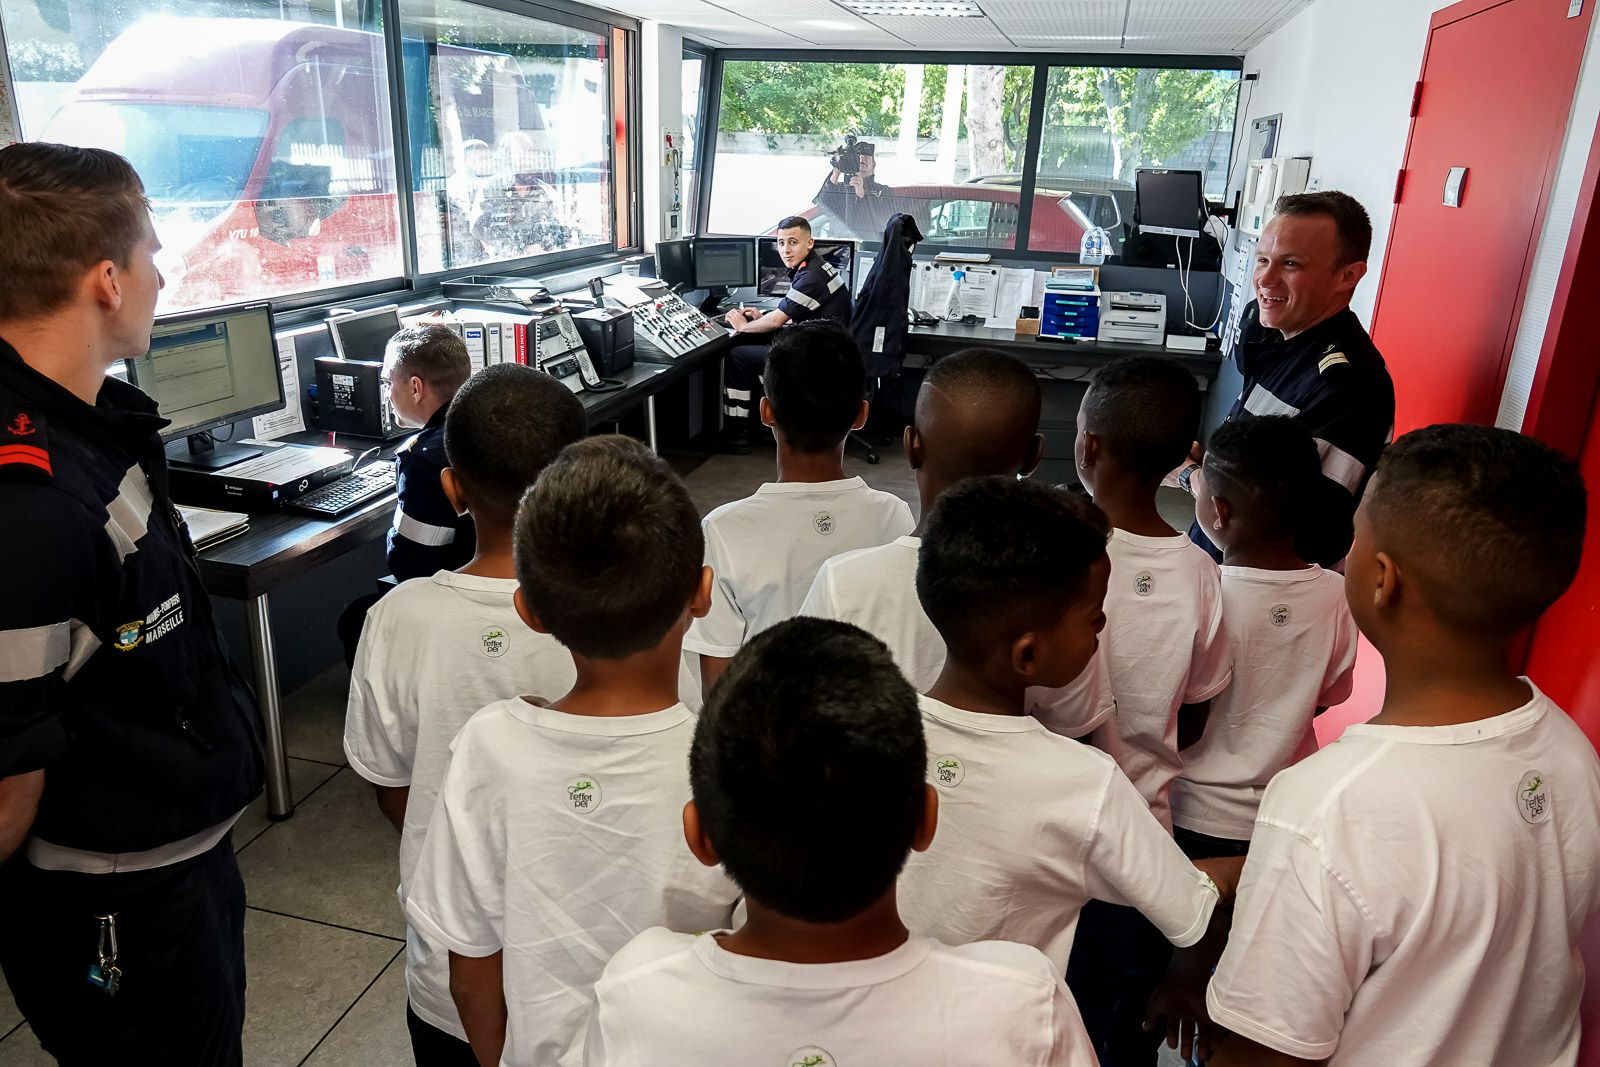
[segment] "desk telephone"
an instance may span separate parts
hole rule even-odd
[[[587,390],[604,392],[622,388],[624,383],[603,379],[598,373],[571,314],[565,310],[539,318],[530,328],[537,367],[555,377],[575,393]]]

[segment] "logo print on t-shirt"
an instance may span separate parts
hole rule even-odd
[[[1290,608],[1285,604],[1279,604],[1271,607],[1269,612],[1272,625],[1276,627],[1282,627],[1287,625],[1291,617]]]
[[[1523,775],[1517,787],[1516,797],[1519,813],[1525,822],[1531,825],[1537,825],[1550,819],[1552,808],[1552,798],[1549,784],[1542,772],[1531,770]]]
[[[836,1067],[837,1061],[825,1050],[815,1046],[808,1046],[797,1050],[787,1057],[787,1067]]]
[[[835,522],[830,513],[823,511],[816,514],[812,520],[817,533],[824,536],[831,535],[835,528]]]
[[[590,814],[599,807],[602,799],[601,788],[596,779],[591,776],[583,776],[570,781],[566,787],[567,802],[577,814]]]
[[[1154,575],[1148,571],[1140,571],[1134,578],[1134,590],[1139,597],[1148,597],[1152,595],[1154,590]]]
[[[508,634],[502,627],[489,627],[483,631],[480,637],[483,655],[492,658],[498,658],[506,652],[508,647]]]
[[[960,785],[964,778],[964,766],[961,760],[953,755],[940,755],[933,758],[933,776],[935,784],[947,788],[953,788]]]

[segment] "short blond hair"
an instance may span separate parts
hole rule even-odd
[[[124,157],[106,150],[35,142],[15,144],[0,150],[0,260],[0,320],[33,318],[48,314],[69,303],[84,272],[106,259],[127,268],[136,245],[146,236],[149,224],[149,202],[138,174]]]

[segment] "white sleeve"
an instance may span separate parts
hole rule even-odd
[[[1083,1024],[1077,1005],[1064,980],[1058,979],[1052,1003],[1052,1048],[1049,1064],[1064,1067],[1097,1067],[1099,1061]]]
[[[1349,698],[1353,690],[1353,671],[1359,643],[1358,632],[1353,619],[1346,606],[1341,604],[1332,621],[1336,631],[1333,653],[1323,680],[1322,687],[1317,703],[1317,707],[1331,707],[1342,703]]]
[[[831,559],[823,562],[803,602],[798,614],[802,616],[808,616],[825,619],[835,619],[839,618],[835,601],[832,592],[831,578],[833,569]]]
[[[1229,942],[1207,991],[1208,1014],[1219,1025],[1284,1054],[1310,1060],[1323,1060],[1337,1049],[1345,1017],[1357,988],[1373,963],[1373,929],[1365,913],[1316,848],[1301,835],[1270,823],[1257,821],[1241,882]]]
[[[915,530],[916,522],[908,504],[902,499],[897,499],[896,521],[893,523],[889,540],[893,540],[903,536],[908,536]]]
[[[1177,947],[1187,947],[1199,941],[1205,933],[1219,898],[1215,884],[1191,863],[1120,768],[1113,768],[1105,789],[1093,839],[1087,853],[1086,883],[1094,898],[1135,907]]]
[[[1054,733],[1076,739],[1085,737],[1112,716],[1116,709],[1116,700],[1111,690],[1109,672],[1105,662],[1102,643],[1081,674],[1067,686],[1054,689],[1031,687],[1027,689],[1025,697],[1031,715]]]
[[[1201,703],[1218,695],[1231,683],[1233,668],[1233,655],[1224,624],[1220,577],[1213,565],[1201,581],[1201,619],[1191,654],[1190,669],[1183,698],[1185,704]]]
[[[588,1019],[583,1044],[583,1067],[604,1067],[607,1061],[603,1037],[603,1029],[600,1019],[600,1008],[597,988]]]
[[[418,726],[414,694],[401,693],[398,673],[383,653],[393,638],[380,602],[370,610],[359,641],[350,681],[343,746],[352,769],[366,781],[379,786],[399,788],[410,786]]]
[[[505,859],[497,827],[504,816],[495,797],[484,797],[485,790],[466,787],[478,759],[470,750],[469,725],[459,737],[427,831],[405,903],[406,917],[425,937],[462,956],[481,957],[500,951],[504,912]]]
[[[705,617],[693,620],[683,642],[683,648],[700,655],[721,658],[732,658],[744,643],[747,625],[733,585],[726,546],[713,525],[707,522],[703,527],[705,536],[706,564],[714,570],[710,611]]]

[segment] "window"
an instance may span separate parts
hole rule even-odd
[[[418,263],[422,274],[609,244],[613,241],[610,76],[606,61],[607,39],[601,35],[456,0],[403,0],[401,7],[402,48],[408,99]]]
[[[1033,66],[789,62],[775,61],[726,61],[723,72],[715,170],[707,232],[764,235],[786,214],[807,216],[817,236],[879,241],[892,213],[912,214],[929,244],[955,244],[1007,249],[1017,248],[1018,206],[1034,74]]]
[[[684,219],[683,232],[687,234],[695,232],[699,194],[699,172],[697,156],[703,113],[702,87],[705,75],[705,57],[696,52],[684,50],[682,62],[682,127],[684,134],[683,188],[684,202]]]
[[[277,6],[237,8],[250,17],[212,18],[219,6],[195,0],[38,6],[31,0],[0,0],[9,29],[9,55],[25,137],[111,149],[129,157],[146,185],[163,251],[158,260],[168,282],[159,302],[163,312],[400,277],[403,270],[383,37],[355,20],[356,4],[345,18],[315,5],[295,5],[295,19],[279,18]]]
[[[1049,70],[1029,247],[1039,251],[1077,252],[1087,222],[1105,228],[1120,245],[1124,226],[1133,222],[1135,170],[1152,165],[1203,172],[1206,196],[1220,201],[1225,195],[1239,79],[1239,71],[1169,68],[1053,67]]]

